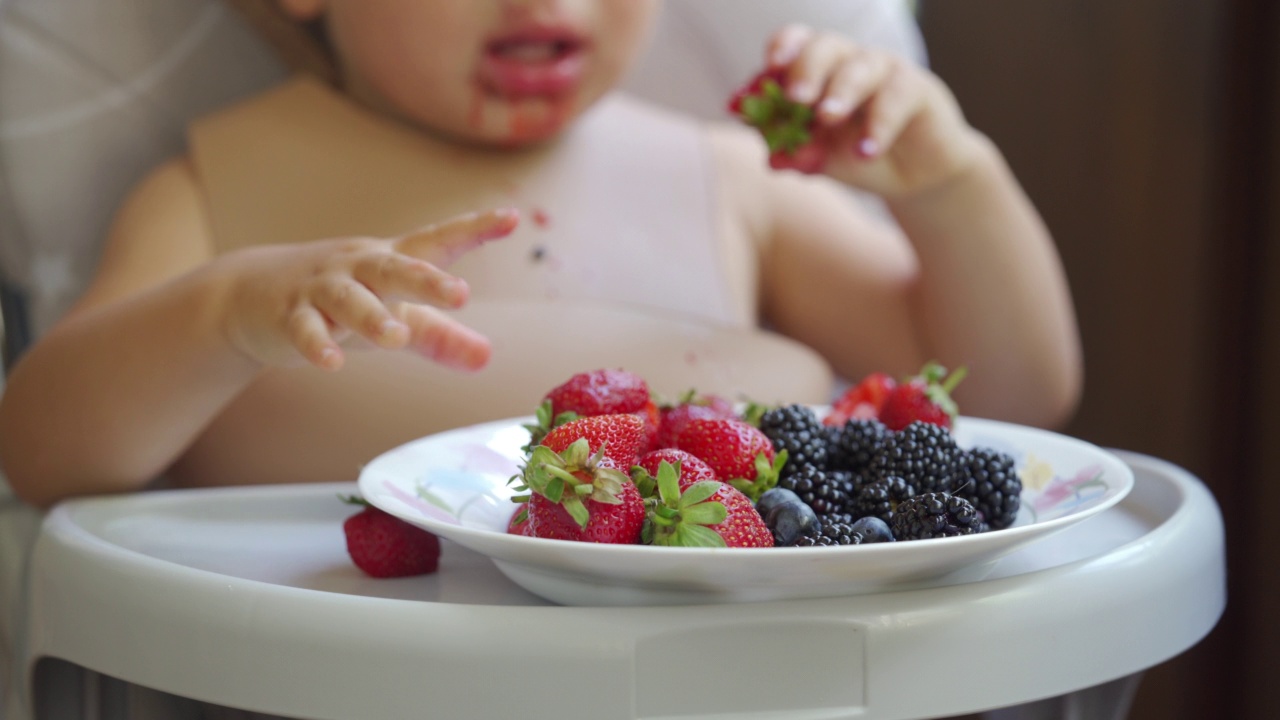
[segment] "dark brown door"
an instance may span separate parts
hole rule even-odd
[[[1143,452],[1178,463],[1204,479],[1219,500],[1228,528],[1228,612],[1203,643],[1147,674],[1132,719],[1277,718],[1275,683],[1280,662],[1280,292],[1280,4],[1272,0],[964,0],[923,0],[920,17],[935,71],[953,87],[972,122],[1000,144],[1057,238],[1073,287],[1086,349],[1086,396],[1067,432],[1107,446]]]

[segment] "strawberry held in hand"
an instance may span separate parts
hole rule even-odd
[[[880,411],[879,420],[890,430],[899,431],[917,420],[951,429],[959,409],[950,394],[967,373],[963,367],[949,374],[944,366],[936,363],[927,363],[920,374],[898,385],[890,391]]]
[[[372,506],[360,498],[346,497],[345,502],[363,506],[363,510],[345,520],[343,526],[348,552],[354,564],[369,576],[377,578],[403,577],[430,573],[437,570],[441,544],[435,535]]]
[[[781,68],[771,68],[759,73],[733,95],[728,104],[729,111],[751,126],[759,130],[764,138],[771,153],[778,152],[792,153],[810,142],[814,118],[812,107],[789,100],[783,90],[784,73]]]
[[[771,165],[776,168],[790,168],[810,173],[820,172],[827,161],[827,145],[814,139],[825,131],[815,123],[815,113],[810,106],[789,99],[783,89],[784,71],[780,68],[770,68],[758,74],[730,98],[728,108],[731,113],[760,132],[768,147]]]
[[[703,419],[691,421],[677,437],[677,447],[694,455],[711,467],[721,479],[742,492],[753,501],[766,491],[776,485],[780,471],[786,460],[787,452],[776,453],[770,439],[755,426],[739,419]]]

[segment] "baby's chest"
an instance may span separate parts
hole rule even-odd
[[[712,190],[705,171],[692,165],[651,163],[615,156],[608,158],[567,151],[531,165],[471,163],[433,179],[433,191],[421,206],[430,216],[444,217],[485,207],[510,206],[521,211],[522,221],[513,235],[487,245],[460,259],[450,270],[469,281],[475,298],[607,301],[699,316],[712,321],[734,323],[742,317],[742,309],[733,307],[726,251],[741,244],[728,242],[715,218]]]

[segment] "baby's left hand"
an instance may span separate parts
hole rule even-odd
[[[813,108],[812,144],[793,153],[773,152],[770,158],[772,167],[824,173],[851,186],[889,198],[907,197],[936,186],[964,172],[977,154],[979,133],[967,124],[951,91],[937,76],[912,62],[880,50],[863,47],[841,36],[794,24],[775,33],[767,46],[767,73],[779,77],[786,98]]]

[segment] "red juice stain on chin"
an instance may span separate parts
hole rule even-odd
[[[514,101],[508,104],[508,144],[514,145],[547,139],[561,130],[567,122],[572,112],[572,98],[546,98],[542,102]]]
[[[548,124],[550,128],[556,129],[564,127],[567,123],[571,114],[572,106],[572,102],[567,99],[555,102],[551,106],[548,120]]]
[[[534,208],[531,214],[531,218],[535,225],[540,229],[546,229],[550,227],[551,219],[548,213],[543,208]]]
[[[511,104],[508,119],[508,142],[515,144],[534,139],[538,136],[537,130],[540,124],[536,116],[536,110],[528,103],[517,102]]]

